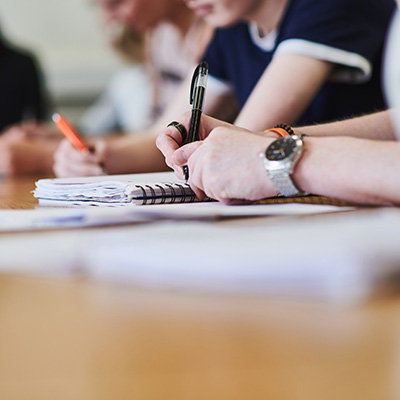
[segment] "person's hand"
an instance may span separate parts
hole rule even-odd
[[[24,174],[44,172],[47,173],[51,172],[53,160],[52,156],[55,149],[58,144],[59,140],[47,140],[30,138],[26,136],[23,130],[14,129],[13,131],[9,131],[0,137],[0,175],[7,176],[14,176]]]
[[[2,134],[3,137],[23,139],[22,138],[38,139],[57,138],[58,134],[53,126],[45,123],[41,123],[33,121],[28,121],[12,125],[7,128]]]
[[[176,175],[183,180],[182,168],[175,165],[174,166],[173,157],[174,152],[184,144],[186,137],[184,138],[181,132],[174,125],[170,125],[156,138],[156,144],[165,157],[166,164],[171,168],[175,170]],[[205,139],[215,127],[231,127],[231,124],[203,115],[201,121],[199,132],[199,136],[200,140]],[[189,131],[190,121],[190,113],[186,113],[180,118],[179,122],[186,131],[185,137]]]
[[[189,184],[200,200],[206,195],[227,204],[234,204],[254,201],[278,194],[269,179],[259,154],[265,151],[266,147],[276,138],[273,134],[255,133],[203,115],[201,123],[200,136],[203,140],[178,147],[182,142],[178,131],[172,127],[167,128],[157,141],[158,146],[168,158],[168,165],[176,170],[177,175],[183,178],[182,169],[186,164],[189,168]],[[181,122],[187,127],[187,121]]]
[[[104,161],[106,157],[107,149],[106,141],[99,140],[91,144],[93,150],[89,153],[85,153],[74,148],[67,139],[63,139],[54,154],[54,161],[53,170],[56,176],[61,177],[92,176],[100,175],[104,174]]]

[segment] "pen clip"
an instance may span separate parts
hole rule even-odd
[[[191,83],[190,94],[190,105],[192,105],[194,100],[194,90],[198,79],[199,71],[201,67],[201,64],[199,64],[194,71]]]
[[[196,68],[193,74],[190,91],[190,104],[192,105],[194,101],[195,92],[195,88],[198,86],[204,86],[204,89],[208,73],[208,65],[206,61],[201,61]]]

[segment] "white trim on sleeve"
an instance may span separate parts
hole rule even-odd
[[[233,92],[232,85],[228,82],[224,80],[218,78],[214,76],[209,74],[208,76],[207,85],[207,91],[211,92],[216,95],[224,95],[228,93],[232,93]]]
[[[274,55],[285,53],[298,54],[307,56],[337,64],[339,66],[333,72],[329,80],[331,81],[347,83],[362,83],[366,82],[371,78],[372,72],[372,65],[366,58],[358,54],[340,49],[317,43],[301,39],[289,39],[280,43]]]

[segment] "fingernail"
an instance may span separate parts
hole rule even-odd
[[[181,154],[180,155],[182,159],[182,160],[186,162],[188,160],[188,156],[185,150],[181,150]]]

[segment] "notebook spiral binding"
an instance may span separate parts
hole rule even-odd
[[[181,203],[196,202],[198,200],[194,192],[188,184],[172,183],[164,183],[162,184],[157,184],[135,185],[135,187],[141,190],[142,195],[136,196],[132,201],[137,204],[146,205],[176,203]],[[201,201],[212,201],[212,199],[208,197]]]

